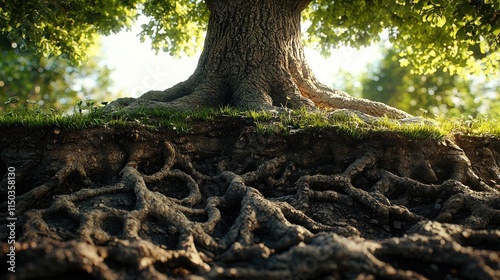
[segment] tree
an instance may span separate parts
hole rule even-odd
[[[59,111],[66,111],[74,107],[78,99],[103,99],[110,91],[111,84],[110,75],[110,69],[104,66],[100,66],[98,57],[93,55],[83,64],[79,67],[70,64],[68,60],[61,57],[45,57],[40,53],[36,54],[22,49],[17,43],[11,40],[4,35],[0,34],[0,52],[2,56],[0,63],[0,111],[4,109],[2,105],[9,101],[16,100],[23,104],[26,102],[31,103],[34,108],[50,108]]]
[[[342,43],[359,46],[378,40],[378,34],[388,28],[391,41],[404,50],[402,63],[411,65],[418,72],[432,72],[443,66],[450,72],[462,71],[472,64],[470,54],[476,54],[485,72],[499,67],[500,1],[409,1],[397,0],[390,3],[383,1],[269,0],[232,1],[222,0],[145,1],[135,0],[121,1],[101,0],[89,5],[84,1],[74,0],[60,3],[55,1],[44,3],[29,1],[1,4],[0,11],[4,18],[0,23],[0,30],[7,31],[19,38],[23,38],[26,44],[46,52],[66,53],[78,61],[96,33],[110,33],[129,25],[139,11],[152,19],[141,34],[152,37],[153,47],[176,54],[190,49],[202,36],[202,30],[207,30],[203,50],[196,70],[188,80],[164,91],[151,91],[136,100],[126,99],[114,104],[128,105],[130,109],[145,106],[185,109],[200,106],[214,106],[230,104],[244,108],[271,108],[285,103],[291,107],[319,107],[348,108],[377,116],[386,114],[400,119],[411,115],[380,103],[351,97],[344,92],[327,88],[316,79],[305,61],[301,36],[301,15],[309,22],[307,42],[316,43],[326,54],[331,47]]]
[[[344,76],[347,85],[351,84],[358,79],[361,89],[358,89],[362,97],[378,101],[403,110],[411,114],[417,115],[428,112],[431,114],[453,116],[486,114],[492,117],[497,116],[500,109],[497,100],[500,93],[500,87],[498,77],[495,81],[486,82],[484,77],[476,77],[469,79],[465,79],[456,74],[451,74],[439,69],[434,74],[412,74],[408,68],[399,66],[399,55],[400,51],[394,48],[383,49],[384,57],[381,61],[370,66],[368,72],[360,77]]]
[[[245,118],[228,116],[206,120],[190,119],[191,132],[183,135],[161,128],[133,124],[122,126],[122,120],[89,129],[71,131],[53,127],[37,129],[6,125],[0,127],[0,192],[8,194],[0,196],[0,261],[17,270],[4,278],[85,279],[385,279],[500,279],[499,261],[499,138],[462,135],[444,136],[438,126],[400,122],[397,129],[366,134],[369,127],[341,113],[328,116],[335,127],[309,127],[284,134],[263,134]],[[410,115],[379,103],[354,98],[319,84],[304,60],[300,29],[301,15],[310,20],[308,42],[318,41],[326,51],[342,40],[357,44],[370,43],[382,29],[390,28],[393,42],[426,50],[430,36],[443,32],[441,40],[433,48],[460,46],[459,54],[483,40],[483,65],[498,52],[495,37],[497,2],[470,2],[433,0],[431,8],[419,2],[292,0],[217,0],[195,1],[84,0],[39,1],[27,0],[0,4],[0,25],[19,46],[65,54],[79,60],[96,33],[112,32],[133,20],[137,5],[153,22],[145,25],[143,36],[153,36],[153,46],[176,53],[189,48],[202,32],[197,23],[208,24],[204,50],[195,73],[187,80],[163,92],[151,92],[136,100],[126,99],[114,104],[129,105],[128,110],[143,106],[170,108],[231,104],[247,108],[272,108],[276,106],[325,106],[355,109],[375,116],[385,114],[399,119]],[[435,51],[434,57],[446,56],[455,65],[467,67],[468,57]],[[407,49],[404,59],[435,65]],[[452,28],[460,29],[470,23],[473,28],[459,36],[449,35]],[[452,9],[472,16],[454,19],[447,17]],[[284,112],[280,123],[294,122],[292,112]],[[278,118],[262,117],[259,124],[274,124]],[[324,122],[324,114],[310,114],[318,125]],[[377,125],[393,127],[392,122],[380,121]],[[442,5],[444,10],[437,21],[435,15]],[[410,39],[403,31],[419,33]]]

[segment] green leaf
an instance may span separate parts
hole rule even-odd
[[[500,26],[496,26],[494,30],[493,29],[492,33],[494,36],[499,36],[500,34]]]
[[[466,4],[462,6],[460,10],[464,15],[468,15],[473,13],[474,11],[475,13],[475,8],[473,6]]]
[[[489,50],[490,49],[489,45],[486,41],[482,40],[484,41],[481,41],[479,45],[480,45],[480,49],[481,53],[486,54]]]
[[[468,36],[467,33],[467,29],[465,27],[461,27],[456,33],[455,35],[457,39],[462,40],[466,40]]]
[[[443,27],[445,25],[446,21],[446,17],[444,16],[437,16],[436,26],[437,25],[439,27]]]

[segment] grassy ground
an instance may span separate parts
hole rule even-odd
[[[120,114],[105,114],[100,110],[92,106],[84,110],[79,106],[75,114],[62,114],[51,111],[44,111],[33,108],[20,108],[0,113],[0,127],[6,127],[23,126],[29,128],[44,128],[53,127],[70,130],[80,130],[85,128],[106,126],[115,127],[130,125],[142,125],[152,129],[159,128],[165,128],[184,133],[190,132],[190,123],[197,121],[210,121],[217,117],[227,116],[249,118],[253,120],[258,131],[262,133],[279,133],[288,134],[303,129],[311,128],[332,127],[354,138],[362,138],[370,133],[391,131],[415,139],[429,138],[434,139],[443,138],[455,133],[459,133],[476,136],[487,136],[500,137],[500,123],[496,120],[485,118],[478,119],[468,118],[452,119],[444,118],[438,119],[418,118],[405,122],[384,118],[366,120],[353,113],[343,110],[333,112],[325,111],[310,112],[306,110],[292,110],[284,109],[279,112],[253,111],[242,111],[228,107],[216,109],[207,108],[194,110],[189,112],[166,111],[162,110],[138,111],[134,113]]]

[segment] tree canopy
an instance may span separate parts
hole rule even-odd
[[[464,0],[442,1],[397,0],[393,1],[341,0],[334,1],[317,0],[310,3],[303,15],[303,19],[307,26],[305,37],[306,41],[326,54],[334,47],[341,45],[364,46],[379,40],[379,34],[385,30],[389,30],[389,38],[400,50],[400,64],[410,66],[415,73],[432,73],[440,69],[450,73],[493,72],[500,68],[500,0]],[[86,50],[92,45],[96,34],[108,34],[129,27],[140,13],[150,18],[149,23],[144,24],[141,39],[151,38],[154,49],[169,52],[170,54],[191,53],[200,46],[208,20],[208,10],[205,4],[213,1],[188,0],[174,1],[144,0],[128,0],[124,1],[104,0],[85,1],[81,0],[53,1],[5,1],[0,4],[0,32],[9,34],[10,39],[22,42],[20,47],[39,51],[45,54],[64,54],[76,62],[84,59]]]
[[[417,73],[432,73],[441,68],[447,72],[454,73],[486,71],[487,73],[495,71],[499,68],[500,54],[500,1],[496,0],[472,1],[458,0],[448,1],[421,1],[417,0],[409,1],[400,0],[392,1],[365,1],[361,0],[327,1],[314,1],[310,8],[309,17],[312,23],[308,29],[309,41],[317,43],[324,54],[331,48],[343,43],[354,46],[368,45],[378,40],[378,35],[384,30],[389,30],[389,39],[401,52],[399,53],[401,66],[410,66]],[[475,63],[475,59],[481,60],[479,64]]]

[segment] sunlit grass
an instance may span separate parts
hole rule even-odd
[[[202,121],[211,121],[219,117],[236,117],[252,119],[255,124],[256,130],[260,133],[290,134],[314,128],[332,128],[341,133],[357,139],[363,138],[373,133],[387,132],[396,133],[411,139],[441,139],[456,133],[474,136],[500,137],[500,126],[499,121],[483,117],[475,119],[471,118],[447,119],[448,118],[432,119],[418,118],[407,121],[399,121],[384,117],[367,121],[362,119],[357,115],[348,111],[317,111],[311,112],[305,109],[294,110],[284,109],[277,111],[242,111],[228,106],[220,108],[203,108],[185,112],[162,110],[139,110],[132,113],[105,114],[99,110],[93,110],[87,113],[61,114],[51,111],[46,112],[38,109],[23,108],[0,113],[0,127],[9,127],[22,126],[28,128],[48,128],[55,127],[68,130],[79,130],[94,127],[124,127],[130,125],[138,125],[152,129],[163,128],[183,133],[189,132],[191,123]]]
[[[468,117],[466,118],[465,117],[458,119],[449,121],[452,122],[457,126],[461,128],[460,129],[463,133],[475,136],[475,135],[480,136],[489,136],[500,137],[500,120],[496,119],[490,119],[486,117],[476,118]]]
[[[447,122],[443,122],[421,118],[419,118],[407,121],[398,121],[385,117],[377,119],[374,123],[375,130],[380,131],[389,131],[398,133],[403,135],[409,138],[416,139],[439,139],[443,138],[452,133],[455,127],[452,123]]]

